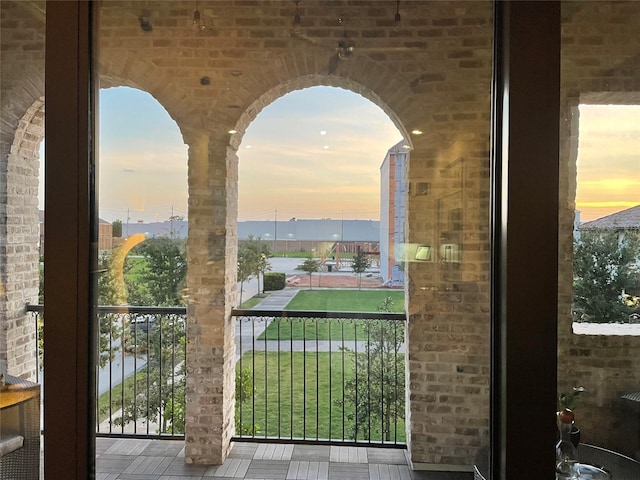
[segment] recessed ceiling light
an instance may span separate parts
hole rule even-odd
[[[411,133],[415,135],[422,135],[423,133],[423,131],[419,129],[413,129]]]
[[[252,147],[252,145],[246,145],[245,149],[246,148],[247,149],[251,149]]]
[[[323,136],[327,134],[327,131],[325,130],[321,130],[320,133],[320,135],[324,135]]]
[[[326,150],[328,150],[330,148],[329,145],[324,145],[323,149],[324,148]]]
[[[228,130],[228,133],[231,134],[236,134],[237,132],[237,130],[233,129]]]

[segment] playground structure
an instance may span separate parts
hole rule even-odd
[[[340,271],[344,266],[350,269],[353,261],[352,257],[341,256],[341,253],[346,253],[346,249],[341,242],[322,242],[319,246],[318,254],[320,255],[320,270],[325,272]],[[365,254],[370,258],[370,265],[375,266],[379,266],[380,258],[380,251],[365,251]]]

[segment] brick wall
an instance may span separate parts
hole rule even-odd
[[[6,360],[8,373],[34,380],[37,365],[35,339],[35,323],[33,318],[25,313],[25,304],[38,302],[39,262],[38,178],[40,163],[38,151],[43,136],[44,120],[44,27],[43,18],[34,18],[38,10],[36,6],[3,1],[0,11],[2,15],[0,32],[2,44],[0,63],[2,90],[1,94],[0,169],[0,360]]]
[[[640,391],[640,337],[600,336],[572,335],[571,330],[572,235],[574,218],[576,183],[576,165],[579,129],[578,104],[640,104],[640,25],[637,20],[640,16],[640,5],[636,2],[591,2],[581,3],[567,2],[563,7],[562,91],[563,113],[560,124],[561,132],[561,195],[559,255],[560,259],[559,334],[559,391],[568,391],[572,386],[583,385],[587,390],[576,413],[576,421],[581,428],[583,441],[594,442],[631,455],[638,448],[637,439],[629,438],[621,427],[631,420],[622,416],[620,396],[627,393]]]
[[[439,246],[442,224],[435,221],[441,202],[450,210],[466,210],[455,230],[465,262],[448,265],[446,274],[438,263],[409,267],[409,338],[411,451],[414,462],[470,464],[488,426],[488,158],[491,63],[491,3],[463,2],[405,5],[402,29],[394,31],[395,2],[304,2],[299,5],[304,38],[290,35],[295,4],[284,1],[240,2],[199,3],[202,17],[216,26],[201,33],[189,27],[194,6],[186,2],[149,8],[153,32],[144,33],[132,19],[127,2],[109,2],[101,12],[101,70],[109,85],[132,85],[150,92],[164,105],[183,131],[189,150],[189,292],[189,338],[187,455],[194,462],[218,461],[224,453],[218,437],[227,438],[233,398],[231,371],[232,323],[228,316],[235,275],[235,221],[237,208],[236,153],[244,131],[261,109],[290,91],[317,85],[337,86],[361,94],[381,106],[408,139],[412,129],[419,128],[426,134],[414,138],[409,178],[430,178],[433,194],[409,201],[409,241],[424,243],[425,237]],[[333,62],[335,43],[345,35],[345,26],[350,40],[356,43],[356,54],[346,62]],[[440,174],[457,160],[463,168]],[[240,133],[231,136],[226,132],[232,128]],[[445,202],[451,193],[454,205]],[[344,17],[344,28],[336,21]],[[208,155],[202,151],[208,141]]]

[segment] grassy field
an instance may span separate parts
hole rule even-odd
[[[123,398],[128,399],[133,398],[134,392],[134,376],[130,376],[121,383],[113,387],[111,391],[106,391],[98,397],[98,424],[108,419],[110,414],[109,404],[111,398],[111,413],[114,413],[121,409],[123,405]],[[137,374],[139,378],[143,378],[145,374],[145,370],[144,369]],[[114,429],[118,429],[121,427],[114,427]]]
[[[265,297],[269,295],[269,293],[266,293],[262,295],[256,295],[243,302],[242,303],[240,307],[242,309],[250,309],[252,308],[261,302]]]
[[[391,297],[393,301],[392,310],[397,313],[403,312],[404,306],[404,292],[397,290],[300,290],[284,310],[356,311],[376,312],[378,307],[387,297]],[[303,340],[317,340],[348,341],[356,339],[361,340],[367,340],[367,333],[365,327],[367,320],[354,320],[296,319],[278,318],[273,320],[264,332],[259,336],[257,340]],[[396,335],[403,335],[403,325],[398,325]]]
[[[286,438],[305,438],[328,439],[353,438],[353,407],[347,402],[343,403],[343,384],[354,377],[354,358],[352,353],[345,353],[344,360],[342,353],[308,353],[246,352],[242,359],[242,369],[251,368],[255,374],[254,392],[254,400],[248,400],[240,408],[242,425],[257,425],[256,436],[278,436]],[[392,427],[391,439],[400,442],[406,441],[404,420],[399,419]],[[381,426],[371,422],[371,440],[381,440]],[[363,439],[363,432],[359,432],[358,438]],[[268,373],[265,378],[265,368]]]
[[[132,256],[131,255],[126,257],[125,276],[127,281],[134,282],[138,282],[140,278],[140,275],[143,269],[146,268],[146,259],[142,257]]]
[[[300,290],[284,309],[287,310],[310,310],[333,311],[348,311],[377,312],[379,307],[387,297],[391,298],[393,302],[392,312],[404,312],[404,290],[359,290],[345,289],[345,290],[333,289],[329,290]]]

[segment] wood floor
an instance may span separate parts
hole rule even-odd
[[[184,443],[180,441],[97,438],[96,479],[101,480],[218,480],[239,479],[342,480],[358,479],[367,480],[409,480],[413,479],[436,480],[473,480],[471,473],[413,471],[408,467],[405,450],[378,448],[246,443],[236,443],[230,455],[223,465],[210,467],[184,464]]]

